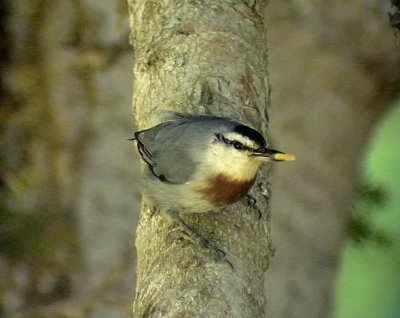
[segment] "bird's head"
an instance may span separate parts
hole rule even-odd
[[[262,163],[266,161],[286,161],[295,160],[294,156],[272,149],[268,147],[265,139],[261,133],[254,129],[242,124],[238,124],[231,127],[221,127],[219,131],[215,132],[210,146],[210,150],[208,153],[209,161],[213,162],[216,172],[230,175],[233,179],[245,180],[254,178],[255,174]]]

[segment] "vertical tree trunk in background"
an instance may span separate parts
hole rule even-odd
[[[126,1],[55,0],[10,0],[1,2],[2,25],[7,41],[3,42],[2,51],[7,60],[2,66],[3,92],[0,117],[2,132],[1,154],[0,265],[0,316],[9,317],[86,317],[105,318],[130,316],[130,302],[133,292],[131,282],[133,275],[131,233],[135,218],[135,185],[135,176],[133,172],[134,148],[127,140],[132,132],[132,120],[128,117],[131,97],[131,52],[128,40],[129,28]]]
[[[264,0],[250,5],[245,1],[187,1],[129,0],[132,32],[131,40],[135,51],[134,82],[134,112],[140,129],[152,126],[161,121],[160,112],[165,109],[193,113],[208,113],[232,117],[265,131],[267,120],[266,108],[269,103],[265,30],[263,14]],[[253,193],[263,217],[258,220],[258,213],[242,201],[222,212],[186,216],[185,221],[202,235],[214,241],[225,251],[234,269],[225,262],[217,261],[209,251],[189,242],[167,239],[171,227],[159,213],[151,210],[149,206],[143,204],[136,242],[138,258],[136,299],[134,305],[134,317],[226,317],[264,317],[265,303],[264,276],[271,254],[267,207],[269,196],[266,169],[259,176]]]
[[[340,255],[346,235],[346,230],[360,177],[360,168],[372,130],[399,90],[399,56],[394,46],[393,36],[387,20],[387,9],[380,11],[379,3],[368,1],[297,1],[271,1],[268,7],[267,18],[269,29],[270,67],[272,94],[272,106],[270,112],[272,137],[283,150],[288,149],[298,155],[295,164],[286,166],[274,166],[272,182],[274,186],[272,204],[272,238],[277,251],[267,275],[269,309],[271,318],[319,318],[332,316],[334,285],[340,262]]]

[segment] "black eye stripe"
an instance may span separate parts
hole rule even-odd
[[[223,143],[236,149],[242,151],[252,151],[252,149],[251,148],[244,145],[240,142],[235,140],[232,141],[226,138],[221,134],[217,133],[215,135],[219,141],[223,142]]]
[[[222,134],[219,133],[215,134],[215,135],[219,141],[221,141],[225,142],[225,140],[226,140]]]
[[[233,147],[238,150],[245,150],[245,146],[241,143],[237,141],[233,141],[232,144]]]

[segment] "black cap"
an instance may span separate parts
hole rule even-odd
[[[262,147],[266,147],[266,143],[265,139],[261,133],[260,133],[256,130],[249,127],[245,125],[240,124],[236,126],[235,126],[233,130],[233,131],[246,137],[255,142],[258,146]]]

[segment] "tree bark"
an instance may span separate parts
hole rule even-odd
[[[265,133],[267,122],[266,108],[269,103],[269,88],[267,74],[266,30],[263,15],[265,2],[229,1],[160,1],[156,0],[138,1],[130,0],[129,4],[132,33],[131,38],[135,55],[133,108],[139,130],[150,127],[162,121],[161,112],[165,110],[193,113],[209,113],[231,117],[251,125]],[[226,252],[226,256],[232,266],[215,258],[215,254],[182,238],[163,217],[146,202],[143,203],[136,241],[138,258],[136,298],[134,304],[134,314],[135,318],[154,317],[263,317],[265,313],[264,275],[272,253],[269,228],[269,213],[268,204],[270,196],[267,169],[262,169],[251,194],[257,199],[256,206],[246,206],[245,199],[222,212],[186,216],[185,221],[203,236],[217,244]]]

